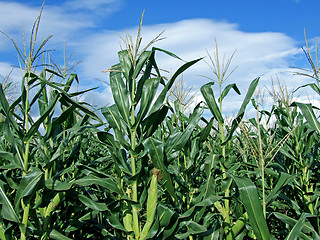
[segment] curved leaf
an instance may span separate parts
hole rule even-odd
[[[78,196],[80,201],[86,206],[91,209],[99,211],[104,211],[108,210],[108,206],[104,203],[100,202],[96,202],[93,200],[83,195],[80,195]]]
[[[230,84],[226,86],[222,92],[220,98],[219,96],[218,102],[222,102],[223,100],[227,95],[231,89],[234,89],[235,92],[240,95],[241,94],[240,91],[235,83],[231,84]]]
[[[264,217],[262,209],[261,202],[258,195],[256,187],[251,181],[251,180],[244,177],[241,178],[230,175],[234,180],[239,189],[241,198],[245,208],[248,214],[250,223],[253,230],[255,234],[258,239],[264,239],[262,240],[270,239],[270,235],[266,221]]]
[[[164,184],[166,188],[170,194],[174,199],[176,199],[176,195],[174,187],[169,173],[168,172],[164,162],[164,146],[162,142],[158,140],[151,137],[150,136],[143,144],[150,157],[151,160],[155,168],[159,169],[163,178]]]
[[[150,111],[150,113],[153,113],[159,110],[164,101],[168,91],[169,91],[173,84],[176,78],[187,69],[199,61],[203,59],[201,58],[194,60],[186,63],[179,68],[173,75],[159,95]]]
[[[320,124],[316,117],[311,104],[307,104],[296,102],[294,104],[298,106],[302,112],[304,117],[305,117],[307,121],[313,129],[320,133]]]
[[[19,185],[15,198],[15,206],[17,209],[21,198],[34,194],[37,189],[38,185],[42,181],[44,173],[39,169],[37,168],[33,168],[23,177]]]
[[[54,229],[54,230],[51,231],[49,235],[50,237],[51,238],[57,240],[72,240],[72,239],[67,237],[61,233]]]
[[[212,87],[211,86],[215,83],[211,82],[213,83],[208,83],[202,86],[200,90],[211,112],[220,125],[224,124],[224,120],[221,113],[213,93]]]
[[[110,72],[110,84],[113,97],[118,110],[120,114],[124,120],[128,125],[130,125],[129,114],[130,109],[129,108],[129,98],[127,89],[125,84],[124,83],[120,72],[115,69],[115,70]],[[113,66],[113,68],[114,68],[120,65],[115,65],[117,66]]]
[[[0,185],[0,202],[2,205],[2,210],[1,214],[3,218],[13,222],[20,223],[20,220],[13,206],[8,198],[5,193],[2,187]]]
[[[223,144],[227,143],[231,138],[234,132],[240,123],[244,115],[245,111],[245,110],[253,95],[259,82],[260,78],[255,78],[251,83],[249,87],[246,95],[244,101],[243,101],[236,118],[232,121],[231,129],[229,131],[226,138],[225,142],[221,144]]]

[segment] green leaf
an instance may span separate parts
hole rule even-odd
[[[12,126],[16,132],[19,132],[19,127],[15,120],[14,121],[13,115],[11,111],[12,110],[9,106],[8,102],[3,91],[2,84],[0,84],[0,112],[2,108],[3,109],[3,113],[6,118]]]
[[[320,134],[320,124],[316,117],[311,104],[307,104],[296,102],[292,105],[297,105],[300,109],[302,111],[303,115],[306,119],[309,124],[310,124],[311,128],[319,132]]]
[[[89,208],[95,210],[100,211],[104,211],[108,210],[108,206],[104,203],[98,202],[96,202],[89,198],[83,195],[80,195],[78,196],[80,201]]]
[[[167,206],[159,202],[157,208],[157,213],[159,217],[159,223],[161,228],[169,225],[173,216],[174,216],[175,212]]]
[[[93,112],[84,106],[84,105],[88,103],[78,102],[74,101],[73,99],[66,94],[62,93],[61,92],[61,97],[60,102],[62,102],[64,101],[72,105],[74,105],[89,116],[98,121],[99,122],[101,122],[101,119]]]
[[[58,126],[59,126],[69,118],[73,113],[76,107],[75,105],[72,105],[69,107],[60,114],[60,116],[52,121],[52,124],[50,124],[48,129],[48,133],[45,138],[46,139],[48,139],[52,137],[54,133],[54,132]]]
[[[292,176],[286,173],[282,172],[280,172],[280,176],[277,182],[275,187],[272,189],[271,193],[267,196],[266,201],[266,205],[268,205],[270,201],[274,199],[279,195],[282,188],[294,180],[294,176]]]
[[[302,229],[307,217],[315,217],[312,214],[304,213],[303,212],[299,219],[293,227],[288,235],[285,240],[296,240],[299,236],[302,230]]]
[[[49,233],[50,238],[52,238],[56,240],[72,240],[72,239],[67,237],[61,233],[54,229],[50,232],[50,235]]]
[[[191,207],[190,209],[178,217],[181,219],[188,218],[194,213],[194,212],[197,207],[206,207],[211,206],[217,201],[218,201],[223,198],[222,197],[213,195],[209,195],[211,196],[205,198],[205,199]]]
[[[3,218],[13,222],[20,223],[19,217],[18,217],[17,213],[16,213],[14,208],[4,191],[2,187],[0,185],[0,202],[2,205],[2,210],[1,214]]]
[[[190,235],[203,233],[207,231],[207,228],[191,220],[190,220],[186,222],[181,223],[179,227],[186,226],[188,229],[189,230],[185,233],[180,234],[176,234],[175,237],[179,239],[187,239]]]
[[[113,228],[118,229],[124,232],[127,232],[126,228],[121,224],[117,217],[113,216],[112,214],[108,214],[107,216],[107,220],[108,222]]]
[[[270,235],[266,221],[264,217],[262,209],[261,202],[258,195],[256,187],[252,182],[251,180],[244,177],[237,177],[230,175],[232,177],[239,189],[241,198],[249,217],[249,221],[254,232],[258,240],[259,239],[270,239]]]
[[[13,154],[9,152],[3,151],[0,150],[0,160],[5,159],[11,163],[13,167],[14,166],[20,168],[21,166],[18,159],[16,159],[16,158]],[[1,162],[3,163],[2,160]],[[1,170],[1,166],[0,168]]]
[[[77,74],[73,73],[72,72],[69,76],[69,77],[66,83],[65,84],[64,91],[67,92],[68,92],[74,80],[78,81],[76,82],[79,83],[79,80]]]
[[[117,129],[123,131],[127,135],[128,133],[127,126],[126,124],[118,113],[116,106],[117,105],[110,105],[112,106],[102,108],[101,111],[101,112],[106,119],[108,123],[113,129]]]
[[[121,73],[116,70],[110,72],[110,83],[111,89],[115,103],[120,114],[125,122],[129,125],[131,124],[129,118],[129,101],[128,92],[126,86],[123,81],[121,74]]]
[[[129,53],[129,50],[125,49],[126,50],[119,51],[118,54],[119,60],[120,62],[121,63],[114,66],[112,66],[112,70],[114,68],[118,70],[120,70],[118,66],[122,67],[121,68],[121,71],[123,74],[128,83],[131,81],[132,75],[133,73],[132,60]],[[130,88],[131,90],[131,87]]]
[[[152,51],[144,51],[140,56],[137,62],[133,73],[133,77],[132,77],[133,79],[137,78],[143,67],[147,62],[152,54]]]
[[[200,137],[199,141],[201,144],[205,141],[207,140],[208,136],[209,136],[212,129],[214,119],[212,117],[209,123],[208,123],[206,127],[202,129],[199,135],[200,135]]]
[[[56,105],[56,103],[58,100],[58,95],[55,96],[55,97],[50,103],[48,107],[45,111],[39,118],[31,127],[27,133],[26,134],[24,138],[24,141],[28,143],[33,136],[38,130],[39,127],[49,115],[53,110]]]
[[[111,191],[119,194],[122,195],[124,194],[122,190],[118,187],[117,183],[110,178],[102,178],[95,176],[92,174],[89,175],[75,181],[74,183],[79,185],[82,186],[87,186],[95,184],[105,188]]]
[[[203,58],[199,58],[199,59],[194,60],[186,63],[179,68],[173,75],[161,92],[153,105],[153,106],[150,111],[150,113],[153,113],[159,110],[159,109],[162,105],[163,104],[168,91],[169,91],[173,84],[176,78],[187,69],[202,59]]]
[[[169,108],[167,107],[169,106],[162,106],[161,108],[151,114],[146,118],[142,121],[141,125],[142,125],[141,127],[144,134],[144,137],[145,139],[151,136],[156,130],[161,123],[162,123],[166,116]]]
[[[176,200],[176,196],[175,189],[172,182],[170,175],[168,172],[164,162],[164,146],[162,142],[158,140],[151,137],[150,136],[143,144],[145,148],[148,153],[151,160],[155,168],[159,169],[163,178],[164,184],[166,188],[170,194]]]
[[[65,191],[70,189],[73,185],[73,183],[67,182],[63,182],[56,180],[55,180],[51,178],[51,179],[46,180],[45,183],[46,188],[51,189],[49,190],[60,191]]]
[[[172,152],[179,151],[186,143],[189,139],[195,127],[197,126],[203,112],[203,110],[199,103],[194,110],[194,111],[190,117],[190,121],[188,125],[183,132],[176,132],[169,136],[165,144],[165,151],[168,157],[169,162],[169,157]]]
[[[227,143],[231,138],[234,132],[240,123],[244,115],[245,111],[245,110],[253,95],[259,82],[260,78],[255,78],[251,83],[249,87],[246,95],[244,101],[243,101],[236,118],[232,121],[232,125],[231,128],[228,133],[225,142],[221,144],[223,144]]]
[[[235,92],[240,95],[241,94],[240,91],[235,83],[231,84],[230,84],[226,86],[221,94],[221,95],[218,100],[218,102],[222,102],[223,100],[227,95],[231,89],[234,89]]]
[[[292,227],[296,226],[296,230],[292,229],[295,231],[297,230],[300,229],[300,236],[304,236],[303,234],[308,234],[312,233],[312,239],[316,239],[319,240],[320,238],[320,237],[317,232],[309,222],[306,222],[302,219],[304,219],[307,217],[314,217],[313,215],[305,213],[302,213],[300,219],[298,220],[296,220],[288,216],[281,213],[275,212],[273,212],[274,217],[275,216],[283,222],[287,224]],[[302,224],[302,227],[299,225]]]
[[[160,78],[149,78],[151,79],[147,79],[144,84],[143,87],[141,98],[139,112],[138,112],[136,121],[134,124],[134,126],[138,126],[144,117],[145,117],[149,110],[153,100],[158,88],[158,86],[160,82]]]
[[[294,91],[295,93],[298,89],[303,88],[309,86],[317,93],[320,95],[320,90],[318,86],[314,83],[309,83],[311,84],[306,84],[299,87]]]
[[[20,200],[25,197],[34,194],[37,190],[39,186],[39,185],[43,179],[43,173],[40,169],[36,168],[32,168],[22,179],[17,190],[17,192],[15,198],[15,206],[17,210],[20,203]]]
[[[211,112],[220,125],[224,124],[224,120],[221,113],[213,93],[212,87],[211,86],[215,83],[208,83],[204,85],[203,85],[200,90]]]

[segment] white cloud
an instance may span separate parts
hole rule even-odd
[[[64,3],[64,8],[69,9],[72,11],[83,11],[81,10],[89,11],[87,10],[94,12],[95,14],[99,14],[112,13],[117,10],[118,10],[121,5],[122,5],[122,1],[116,0],[69,0]]]
[[[277,74],[282,78],[290,80],[295,78],[294,85],[298,86],[299,81],[297,76],[293,77],[288,67],[294,56],[299,53],[296,43],[293,39],[282,33],[265,32],[259,33],[247,33],[239,30],[237,25],[224,22],[220,22],[204,19],[193,19],[172,23],[147,26],[143,26],[142,30],[143,42],[142,46],[146,44],[159,33],[165,30],[163,35],[166,39],[156,43],[155,46],[171,51],[187,61],[206,56],[206,50],[213,55],[215,48],[214,38],[218,41],[220,56],[222,60],[224,54],[228,57],[236,50],[234,60],[230,68],[238,67],[226,84],[236,82],[242,93],[242,96],[238,97],[233,96],[231,100],[226,97],[226,101],[230,101],[241,102],[251,81],[255,78],[261,76],[260,86],[271,84],[271,76]],[[110,67],[117,62],[117,51],[120,50],[119,44],[121,40],[114,32],[106,31],[101,33],[91,35],[79,43],[77,47],[84,57],[83,68],[83,75],[87,78],[98,78],[106,80],[108,76],[100,71]],[[184,79],[187,84],[193,87],[195,91],[199,91],[201,86],[209,80],[198,75],[214,77],[210,69],[203,60],[187,70],[184,74]],[[184,63],[168,56],[162,53],[158,53],[157,57],[160,68],[174,71]],[[230,102],[226,108],[226,111],[231,112],[237,110],[239,106]],[[137,28],[126,30],[135,39]],[[118,34],[124,36],[127,32],[119,30]],[[217,90],[216,84],[213,88]]]
[[[190,19],[177,22],[145,26],[142,27],[143,46],[159,33],[165,30],[163,35],[166,39],[156,43],[155,46],[171,51],[187,61],[206,56],[206,50],[213,55],[215,48],[214,38],[218,41],[220,57],[224,54],[228,57],[236,50],[235,56],[231,68],[238,66],[226,84],[236,82],[242,93],[241,97],[232,96],[226,98],[226,111],[232,112],[238,109],[250,83],[255,78],[261,76],[261,86],[271,84],[271,76],[278,75],[281,80],[286,80],[288,85],[297,86],[301,84],[300,77],[291,75],[289,67],[299,51],[296,41],[283,33],[267,32],[245,32],[240,30],[237,24],[206,19]],[[43,36],[54,35],[50,43],[54,48],[59,45],[62,49],[62,43],[65,39],[71,51],[77,53],[79,57],[83,61],[79,67],[80,85],[88,87],[93,87],[99,84],[95,79],[107,80],[108,75],[101,72],[118,62],[117,55],[121,41],[117,34],[124,36],[127,31],[135,39],[137,27],[128,30],[120,29],[116,31],[107,30],[95,32],[95,24],[102,11],[110,14],[118,9],[122,1],[110,0],[79,1],[71,0],[60,6],[46,4],[40,25],[40,31],[39,40]],[[29,30],[39,12],[39,8],[16,3],[0,2],[0,29],[14,36],[19,36],[22,23]],[[201,86],[209,80],[198,75],[203,75],[214,77],[210,69],[202,60],[184,73],[184,82],[193,87],[195,91],[199,91]],[[88,101],[101,106],[111,102],[110,90],[104,84],[98,92],[87,94]],[[174,72],[183,62],[159,52],[156,56],[160,67]],[[6,50],[11,42],[0,36],[0,51]],[[213,89],[217,90],[216,84]],[[99,15],[94,16],[95,12]]]

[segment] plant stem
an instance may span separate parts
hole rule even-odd
[[[260,125],[259,108],[257,105],[257,126],[258,130],[259,146],[259,167],[262,180],[262,200],[263,214],[266,219],[266,206],[265,187],[265,166],[265,159],[263,155],[262,142]]]
[[[136,175],[136,158],[135,154],[136,142],[136,129],[132,127],[135,123],[135,116],[134,95],[135,89],[134,85],[136,84],[133,84],[131,96],[131,152],[131,164],[132,176]],[[138,213],[138,209],[134,206],[132,206],[132,213],[133,229],[135,236],[136,240],[140,238],[140,230]],[[135,180],[132,185],[132,199],[133,201],[138,202],[138,193],[137,180]]]
[[[22,226],[20,229],[21,229],[21,233],[20,240],[26,240],[27,238],[26,231],[28,223],[29,212],[30,208],[30,204],[29,202],[25,205],[23,204],[23,200],[21,200],[21,202],[23,206],[24,211],[23,215]]]

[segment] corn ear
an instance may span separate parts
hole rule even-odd
[[[152,172],[152,176],[150,185],[148,197],[147,202],[147,219],[145,224],[141,233],[140,240],[142,240],[146,239],[146,237],[153,223],[156,211],[157,203],[157,199],[158,177],[159,173],[160,175],[160,170],[154,168]]]

